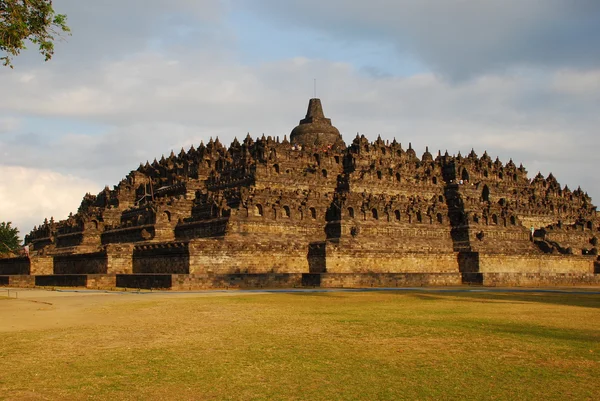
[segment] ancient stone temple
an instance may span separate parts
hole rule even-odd
[[[25,238],[31,249],[29,258],[0,259],[0,283],[6,285],[73,286],[193,289],[200,288],[324,286],[329,287],[399,286],[479,284],[488,285],[567,285],[600,284],[598,253],[600,221],[587,193],[561,186],[553,176],[528,178],[526,168],[471,152],[466,157],[438,153],[435,157],[427,150],[419,157],[409,143],[407,150],[395,140],[391,143],[358,136],[347,146],[339,132],[325,116],[319,99],[310,99],[307,114],[287,137],[236,140],[227,148],[217,139],[142,165],[111,189],[107,187],[97,195],[86,194],[77,212],[62,221],[46,220]]]

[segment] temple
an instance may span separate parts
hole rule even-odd
[[[217,139],[142,165],[111,189],[107,187],[97,195],[85,195],[78,210],[63,221],[46,220],[25,237],[30,249],[30,257],[0,259],[0,284],[12,286],[85,286],[91,288],[164,288],[177,289],[261,287],[380,287],[476,284],[490,286],[527,286],[600,285],[600,263],[598,257],[599,218],[589,196],[579,188],[573,191],[560,185],[553,176],[528,178],[526,168],[471,152],[466,156],[424,152],[419,158],[410,144],[406,150],[400,143],[356,137],[348,146],[324,113],[320,100],[311,98],[305,118],[281,141],[271,137],[235,139],[228,149]]]

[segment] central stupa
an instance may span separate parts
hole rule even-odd
[[[300,121],[299,125],[293,129],[290,136],[291,144],[311,147],[311,146],[339,148],[341,149],[345,148],[345,144],[337,128],[333,126],[330,119],[325,117],[320,99],[314,98],[309,100],[308,110],[305,118]]]

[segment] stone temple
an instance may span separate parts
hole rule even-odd
[[[597,255],[600,220],[588,194],[561,186],[553,176],[528,178],[526,168],[471,152],[468,156],[424,153],[419,157],[409,143],[407,150],[398,142],[370,141],[358,134],[349,145],[324,114],[320,99],[310,99],[306,116],[288,137],[234,140],[228,149],[217,139],[142,165],[111,189],[107,187],[99,194],[84,196],[78,211],[62,221],[46,220],[25,237],[30,247],[30,256],[0,260],[0,284],[15,286],[67,286],[193,289],[204,288],[274,287],[378,287],[473,284],[526,286],[600,284],[600,263]]]

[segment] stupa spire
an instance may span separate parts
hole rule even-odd
[[[325,119],[325,117],[320,99],[316,98],[311,98],[309,102],[307,113],[305,119],[300,122],[302,123],[308,123],[312,122],[317,119]],[[328,123],[331,123],[330,119]]]

